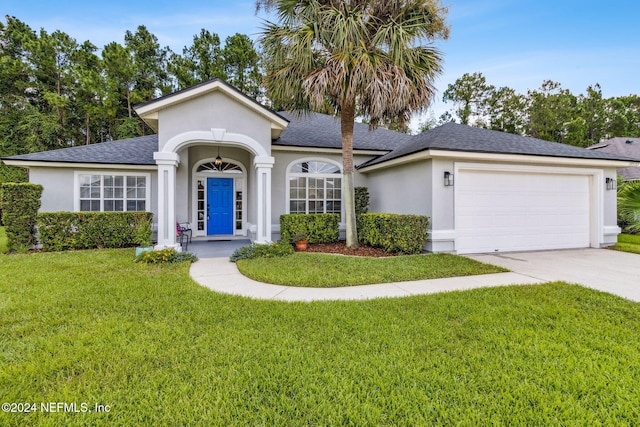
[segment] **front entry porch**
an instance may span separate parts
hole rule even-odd
[[[193,237],[246,237],[258,243],[271,242],[271,170],[275,161],[262,146],[245,135],[228,133],[222,129],[212,129],[211,133],[201,132],[188,132],[172,138],[154,157],[158,166],[158,248],[181,246],[176,240],[174,224],[182,222],[191,223]]]
[[[252,244],[250,240],[246,238],[233,238],[225,240],[221,238],[208,239],[206,238],[194,238],[188,246],[188,252],[195,254],[199,259],[214,258],[227,258],[231,256],[235,250],[241,247]]]

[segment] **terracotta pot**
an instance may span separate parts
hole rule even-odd
[[[305,240],[296,242],[295,241],[296,251],[305,251],[307,250],[308,242],[307,240]]]

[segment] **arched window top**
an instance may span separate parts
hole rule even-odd
[[[322,161],[305,161],[293,165],[291,169],[291,173],[314,174],[340,174],[341,172],[339,167],[334,164]]]
[[[204,163],[197,168],[197,172],[204,172],[231,173],[231,174],[235,173],[240,174],[243,172],[240,166],[234,163],[226,162],[222,162],[221,166],[216,166],[213,161]]]

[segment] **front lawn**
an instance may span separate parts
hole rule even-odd
[[[38,403],[36,413],[0,413],[1,426],[46,425],[207,425],[216,426],[239,425],[635,425],[640,418],[640,305],[609,294],[562,283],[482,289],[403,298],[350,302],[292,303],[256,300],[215,293],[194,283],[188,276],[188,265],[152,266],[132,263],[133,249],[0,256],[0,388],[3,402]],[[42,412],[41,402],[75,403],[79,411]],[[97,404],[109,407],[109,413],[81,412],[83,402],[90,410]]]
[[[620,234],[618,237],[618,243],[610,247],[610,249],[627,252],[633,253],[640,254],[640,235]]]
[[[391,257],[382,258],[352,257],[313,253],[296,253],[290,256],[271,258],[258,258],[238,261],[237,265],[240,272],[246,276],[261,282],[290,286],[313,287],[336,287],[383,283],[496,273],[509,271],[503,268],[486,264],[464,257],[448,254],[435,254]]]

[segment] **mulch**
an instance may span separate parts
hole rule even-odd
[[[362,245],[355,249],[347,247],[344,241],[334,243],[314,244],[309,244],[306,252],[325,253],[336,254],[353,256],[376,257],[384,257],[395,256],[398,254],[392,253],[388,253],[381,249]]]

